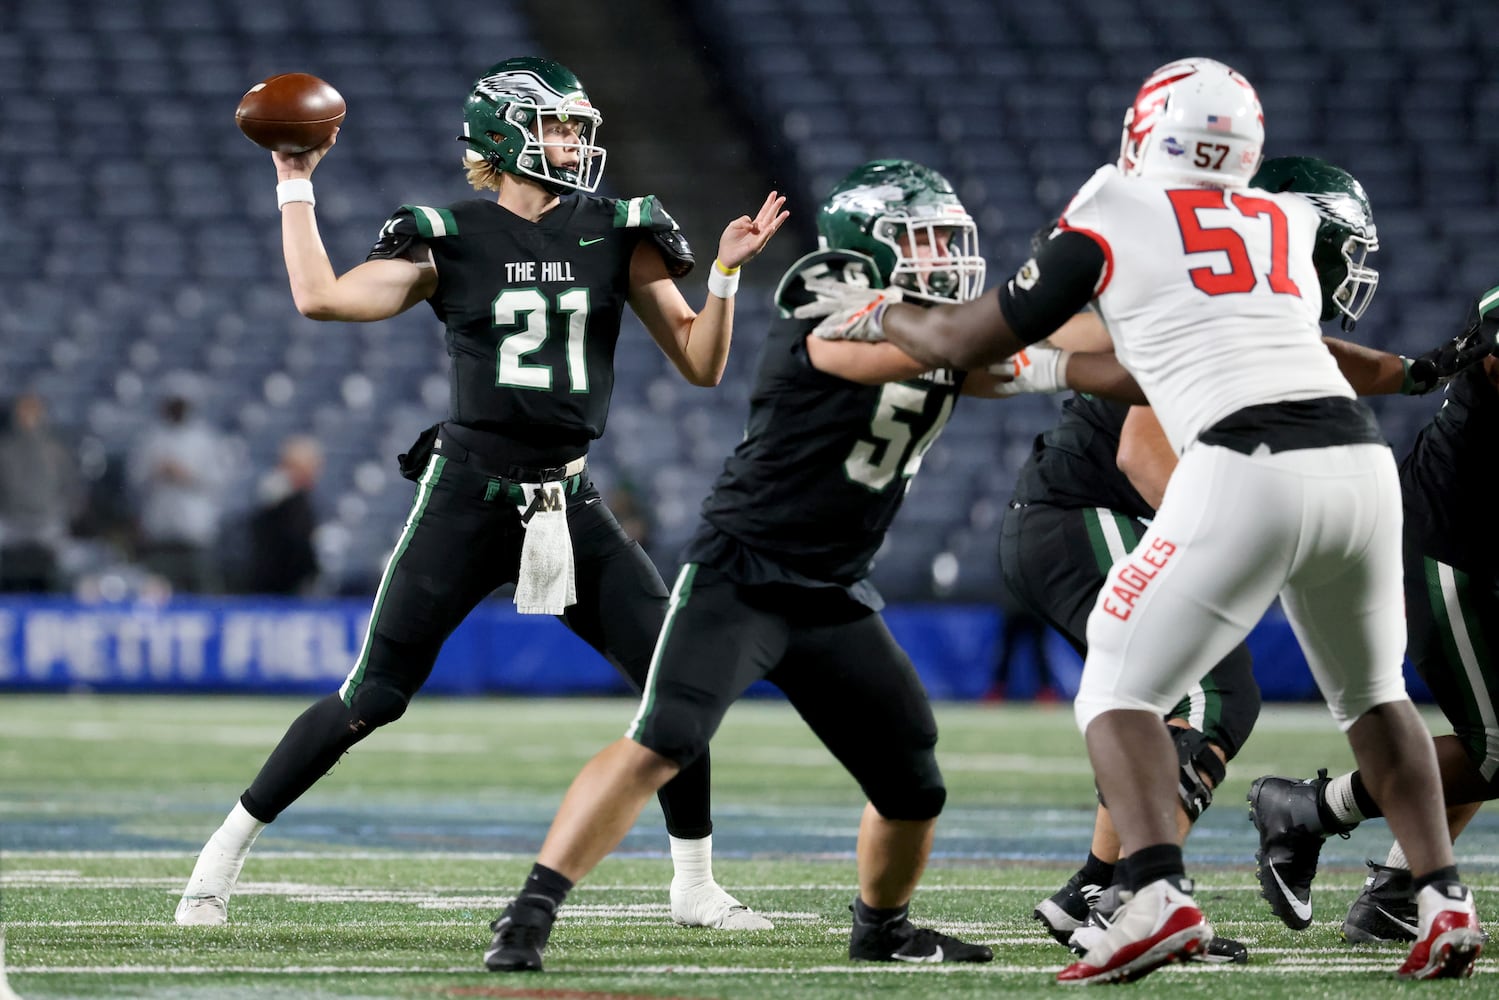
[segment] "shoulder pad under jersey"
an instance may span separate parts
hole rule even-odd
[[[669,273],[674,278],[682,278],[690,273],[695,263],[694,254],[676,222],[653,195],[615,200],[613,224],[615,228],[636,228],[644,230],[662,255]]]
[[[449,236],[458,235],[458,224],[451,209],[412,205],[403,205],[383,224],[376,242],[367,256],[369,259],[404,257],[413,243]]]
[[[873,259],[864,254],[848,250],[825,249],[808,254],[792,264],[781,278],[774,293],[774,300],[782,316],[790,316],[795,307],[811,302],[816,296],[805,288],[805,280],[820,278],[840,278],[846,283],[862,287],[883,288],[885,284]]]

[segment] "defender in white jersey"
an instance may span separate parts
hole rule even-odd
[[[1419,888],[1420,929],[1402,978],[1469,976],[1483,940],[1470,891],[1457,880],[1429,735],[1403,689],[1400,489],[1389,448],[1320,340],[1321,293],[1312,261],[1318,214],[1339,209],[1245,186],[1260,162],[1265,127],[1258,97],[1245,77],[1212,59],[1187,59],[1164,66],[1147,79],[1125,119],[1119,163],[1101,168],[1077,194],[1048,240],[1005,286],[968,303],[920,310],[899,304],[899,293],[827,289],[821,336],[891,341],[925,364],[971,369],[1000,360],[1045,337],[1090,301],[1106,322],[1120,360],[1142,386],[1180,459],[1155,520],[1137,547],[1116,563],[1087,623],[1089,652],[1076,705],[1100,791],[1115,820],[1128,866],[1130,898],[1101,942],[1057,977],[1064,982],[1124,982],[1201,951],[1213,934],[1191,896],[1175,824],[1175,756],[1159,717],[1242,638],[1279,595],[1326,700],[1407,854]]]

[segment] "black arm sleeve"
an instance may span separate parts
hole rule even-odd
[[[1036,252],[998,292],[1000,308],[1009,327],[1025,344],[1035,343],[1052,333],[1091,301],[1107,266],[1107,258],[1102,247],[1091,237],[1079,231],[1058,229],[1036,248]]]

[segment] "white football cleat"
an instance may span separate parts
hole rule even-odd
[[[223,824],[216,830],[202,849],[174,914],[175,924],[182,926],[222,926],[228,923],[227,905],[237,883],[242,867],[255,840],[267,824],[256,819],[237,801]]]
[[[1189,959],[1203,952],[1213,937],[1213,932],[1190,895],[1190,881],[1182,879],[1182,889],[1164,878],[1145,886],[1128,898],[1114,914],[1113,923],[1094,941],[1081,959],[1059,972],[1057,981],[1067,984],[1128,982],[1141,978],[1164,965]]]
[[[1410,954],[1396,974],[1403,979],[1466,978],[1472,976],[1474,963],[1487,939],[1479,924],[1471,891],[1458,882],[1447,882],[1423,887],[1416,896],[1419,915],[1416,941]]]
[[[699,926],[723,930],[746,931],[768,930],[774,928],[772,923],[737,900],[714,881],[699,882],[689,887],[674,879],[670,888],[670,912],[672,920],[678,924],[691,927]]]
[[[222,926],[227,924],[227,898],[215,896],[192,897],[184,896],[179,900],[174,917],[175,923],[180,926]]]

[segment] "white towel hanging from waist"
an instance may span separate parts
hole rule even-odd
[[[539,484],[517,484],[521,489],[526,503],[516,505],[522,514],[525,533],[514,599],[519,613],[559,615],[576,600],[574,559],[566,510],[566,493],[564,483],[559,481]]]

